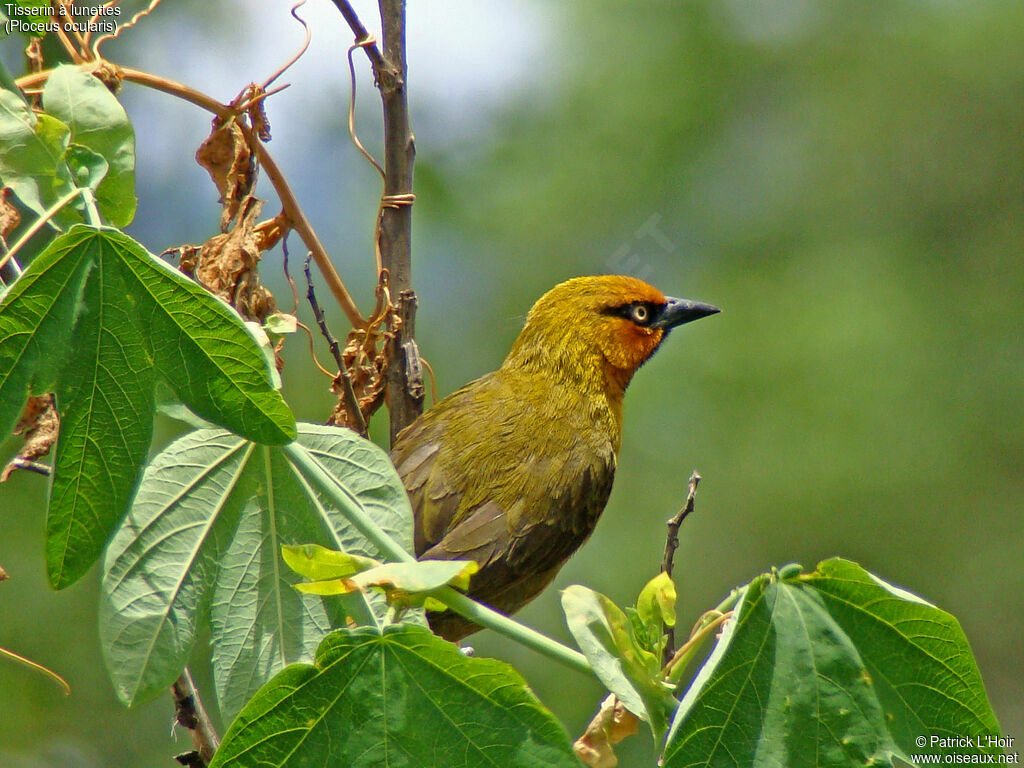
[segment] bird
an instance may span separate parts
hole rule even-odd
[[[538,595],[591,534],[610,496],[621,440],[623,395],[635,372],[654,354],[673,328],[721,311],[715,305],[667,296],[639,278],[617,275],[575,277],[552,288],[535,303],[502,365],[439,401],[398,434],[390,455],[411,500],[414,516],[414,548],[419,560],[474,560],[480,568],[469,581],[468,596],[506,614],[512,614]],[[451,610],[427,613],[433,632],[454,643],[481,628]]]

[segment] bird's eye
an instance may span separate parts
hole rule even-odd
[[[650,314],[648,307],[642,304],[636,304],[631,309],[631,319],[638,324],[643,324],[648,321]]]

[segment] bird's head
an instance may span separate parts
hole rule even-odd
[[[718,308],[709,304],[666,296],[651,285],[634,277],[606,275],[574,278],[555,286],[537,301],[529,313],[524,327],[508,356],[505,366],[543,367],[547,369],[587,377],[599,373],[624,388],[636,370],[653,354],[672,328],[718,312]]]

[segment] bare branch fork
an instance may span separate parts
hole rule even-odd
[[[679,545],[678,533],[682,523],[688,515],[694,511],[695,497],[701,477],[695,469],[689,477],[686,502],[680,510],[667,521],[667,531],[666,542],[661,567],[661,571],[671,577],[674,564],[674,555]],[[675,645],[674,628],[666,626],[665,631],[667,641],[664,653],[664,658],[667,663],[673,656],[675,652]]]
[[[400,431],[422,412],[424,390],[418,350],[414,340],[414,323],[417,300],[412,287],[411,266],[411,233],[413,193],[414,139],[410,125],[406,85],[405,0],[379,0],[383,34],[383,53],[347,0],[332,0],[355,35],[355,43],[365,51],[373,69],[375,81],[381,95],[384,127],[384,187],[376,230],[379,270],[388,272],[388,283],[393,297],[397,297],[396,322],[388,342],[387,399],[390,415],[390,436],[392,445]]]

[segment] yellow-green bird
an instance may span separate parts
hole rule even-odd
[[[667,296],[639,279],[623,276],[579,277],[557,285],[536,302],[502,366],[444,398],[399,434],[391,455],[411,499],[415,520],[415,552],[420,559],[475,560],[481,568],[471,579],[468,595],[508,615],[522,607],[550,583],[564,563],[592,533],[611,491],[620,443],[623,395],[636,370],[650,358],[673,327],[719,312],[713,305]],[[433,631],[454,642],[480,628],[450,610],[429,615]]]

